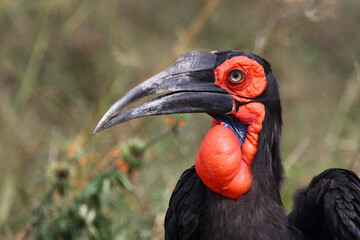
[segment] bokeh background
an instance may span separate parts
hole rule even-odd
[[[284,118],[282,156],[287,176],[281,191],[286,209],[291,210],[291,199],[295,189],[308,183],[313,176],[326,168],[337,167],[351,169],[360,175],[360,103],[359,99],[360,81],[360,0],[275,0],[271,1],[231,0],[191,0],[177,1],[155,0],[112,0],[104,1],[82,0],[42,0],[36,1],[14,0],[0,0],[0,239],[162,239],[164,216],[171,193],[182,172],[193,164],[201,141],[210,125],[210,117],[204,114],[180,115],[173,118],[153,117],[134,120],[92,136],[93,127],[111,104],[132,87],[171,64],[181,53],[192,50],[217,50],[240,49],[258,54],[269,60],[280,85]],[[144,150],[143,145],[160,134],[159,140]]]

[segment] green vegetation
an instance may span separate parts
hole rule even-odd
[[[326,168],[335,167],[349,168],[360,174],[360,93],[360,33],[358,25],[360,21],[360,1],[346,0],[306,0],[238,1],[234,0],[174,1],[157,0],[145,1],[123,0],[96,1],[76,0],[57,1],[51,0],[28,1],[0,0],[0,239],[162,239],[164,217],[170,195],[182,172],[193,164],[200,142],[210,125],[210,118],[204,114],[186,115],[186,127],[183,114],[174,118],[152,117],[134,120],[92,136],[92,130],[102,115],[114,101],[132,87],[171,64],[181,53],[192,50],[215,50],[238,49],[257,53],[270,61],[280,86],[284,113],[283,146],[283,160],[287,172],[283,190],[284,202],[287,208],[291,209],[291,197],[296,188],[305,184],[316,174]]]

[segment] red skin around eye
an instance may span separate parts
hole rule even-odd
[[[262,94],[266,88],[267,83],[263,67],[256,61],[244,56],[238,56],[230,59],[226,61],[215,69],[214,74],[215,74],[216,84],[226,90],[233,95],[234,99],[238,100],[242,102],[242,98],[254,98]],[[244,72],[244,81],[238,84],[232,82],[229,78],[229,72],[234,69],[239,69]]]

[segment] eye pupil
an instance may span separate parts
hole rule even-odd
[[[238,69],[233,69],[235,70],[230,71],[229,76],[230,80],[237,83],[241,82],[243,79],[243,73],[242,71]]]

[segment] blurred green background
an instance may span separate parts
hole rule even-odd
[[[282,156],[286,171],[286,178],[282,190],[285,207],[291,209],[291,198],[296,188],[307,184],[314,175],[327,168],[335,167],[348,168],[360,174],[360,103],[359,99],[360,81],[360,0],[303,0],[245,1],[195,0],[174,1],[158,0],[111,0],[105,1],[83,0],[42,0],[36,1],[14,0],[0,0],[0,239],[43,239],[48,234],[48,239],[162,239],[164,216],[171,193],[182,172],[193,164],[201,141],[210,125],[210,117],[204,114],[180,116],[186,125],[147,150],[141,163],[133,167],[137,174],[131,172],[132,166],[124,157],[124,146],[119,146],[127,140],[136,138],[144,142],[171,128],[171,121],[162,117],[152,117],[134,120],[93,136],[91,132],[99,119],[112,103],[132,87],[171,64],[181,53],[192,50],[217,50],[240,49],[258,54],[269,60],[280,85],[284,120]],[[93,190],[96,204],[88,203],[89,189]],[[69,229],[73,227],[70,235],[57,232],[56,228]],[[125,169],[118,158],[119,152],[130,167]],[[71,216],[80,219],[76,228]],[[93,217],[89,206],[94,206],[96,213]],[[118,180],[118,185],[112,183],[114,174]],[[39,210],[46,203],[49,207]]]

